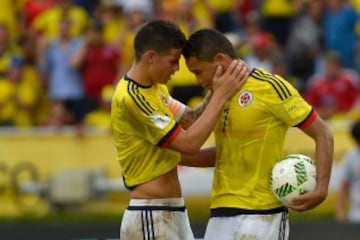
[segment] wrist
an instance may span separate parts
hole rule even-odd
[[[327,188],[317,188],[316,191],[320,197],[321,196],[324,200],[327,196],[328,194],[328,192]]]
[[[227,100],[222,96],[215,93],[214,92],[211,98],[210,97],[209,103],[214,102],[218,105],[222,105],[220,106],[224,105]]]

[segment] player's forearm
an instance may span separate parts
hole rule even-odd
[[[186,131],[182,131],[175,139],[170,146],[171,148],[180,152],[188,154],[192,154],[197,153],[208,138],[216,124],[218,116],[219,116],[226,101],[222,98],[213,96],[211,99],[207,107],[203,113]]]
[[[209,147],[211,148],[207,148],[201,149],[199,153],[191,155],[185,154],[183,154],[181,160],[179,164],[184,166],[193,167],[213,167],[215,164],[216,154],[215,147]]]
[[[211,98],[212,94],[213,93],[209,92],[201,103],[193,109],[186,107],[185,111],[179,121],[179,122],[184,129],[186,129],[191,126],[202,113],[203,113]]]
[[[224,72],[222,66],[218,65],[215,72],[212,83],[213,94],[206,108],[203,113],[187,131],[182,131],[171,144],[170,147],[183,153],[190,153],[190,154],[198,152],[201,147],[207,139],[215,126],[218,117],[226,101],[235,95],[241,88],[246,81],[248,74],[248,68],[243,64],[237,60],[233,60]]]
[[[333,136],[329,129],[325,127],[324,131],[325,130],[322,136],[320,136],[315,139],[316,143],[316,155],[317,177],[317,191],[318,191],[326,195],[327,195],[329,182],[331,174],[332,163],[333,155]]]

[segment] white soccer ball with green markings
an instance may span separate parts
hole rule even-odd
[[[274,166],[271,173],[271,186],[272,190],[275,195],[283,204],[287,205],[291,201],[293,197],[300,195],[313,190],[316,188],[316,167],[314,163],[311,158],[302,154],[292,154],[287,156],[281,161],[277,163]]]

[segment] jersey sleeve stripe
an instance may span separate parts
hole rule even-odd
[[[275,80],[278,83],[280,87],[284,92],[287,97],[286,98],[290,97],[292,95],[290,91],[286,85],[285,84],[283,80],[279,79],[279,77],[275,75],[271,74],[268,74],[270,78]]]
[[[280,99],[283,100],[284,100],[283,96],[281,95],[279,91],[273,83],[267,80],[261,78],[255,75],[255,71],[250,75],[253,77],[258,80],[263,81],[265,81],[271,84],[274,89],[277,93]]]
[[[164,148],[167,148],[170,144],[177,136],[180,133],[181,129],[180,125],[177,123],[158,143],[157,146]]]
[[[128,92],[131,97],[140,110],[146,114],[146,115],[150,115],[153,113],[153,109],[148,107],[147,103],[143,96],[138,92],[137,87],[136,85],[131,82],[129,82],[128,87]]]
[[[294,127],[297,127],[302,129],[306,128],[311,125],[311,124],[317,117],[317,112],[312,109],[309,115],[299,124]]]
[[[138,93],[138,95],[141,99],[144,104],[153,112],[155,111],[155,110],[145,98],[142,94]],[[138,89],[138,86],[136,86],[136,89]]]
[[[283,100],[284,100],[290,97],[291,95],[291,93],[287,87],[282,81],[283,80],[278,79],[275,75],[271,74],[264,73],[257,69],[256,68],[253,72],[252,70],[251,76],[258,80],[268,82],[274,89],[277,93],[280,99]]]
[[[152,112],[154,112],[154,109],[141,93],[140,93],[138,89],[139,89],[139,85],[136,84],[132,82],[131,84],[133,84],[135,92],[136,92],[136,95],[143,104],[146,107]]]

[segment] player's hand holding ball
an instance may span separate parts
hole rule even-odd
[[[311,209],[318,205],[319,201],[323,201],[321,193],[316,192],[316,167],[312,159],[307,156],[300,154],[290,154],[283,160],[279,162],[273,167],[271,175],[271,187],[276,197],[286,206],[297,211],[303,211]]]

